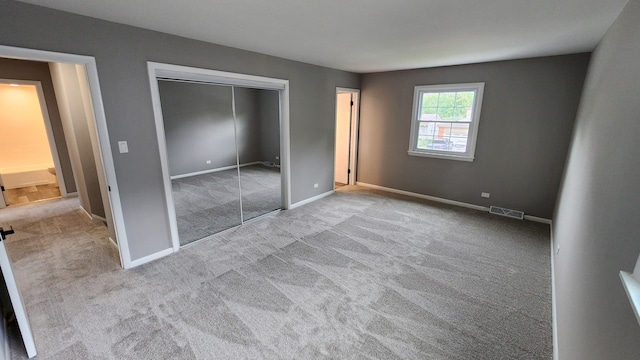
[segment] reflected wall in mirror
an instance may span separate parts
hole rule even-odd
[[[163,117],[168,163],[180,245],[184,245],[241,224],[245,221],[282,208],[282,190],[280,170],[280,91],[268,90],[158,79],[158,83]]]
[[[232,102],[232,87],[216,85],[171,81],[158,81],[164,123],[168,163],[172,187],[172,192],[181,246],[224,230],[241,224],[240,193],[235,142],[235,131]]]
[[[266,90],[235,87],[235,98],[237,129],[237,141],[240,163],[240,179],[241,187],[243,220],[246,221],[282,208],[280,161],[280,125],[279,90]]]

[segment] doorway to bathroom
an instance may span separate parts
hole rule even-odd
[[[2,193],[0,200],[0,207],[13,206],[57,198],[67,194],[63,180],[59,175],[59,160],[41,84],[39,81],[30,81],[10,79],[0,79],[0,182]]]

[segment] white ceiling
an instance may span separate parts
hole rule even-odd
[[[20,0],[25,2],[144,28],[333,68],[363,73],[381,71],[461,64],[591,51],[621,11],[628,0],[345,0],[109,0]]]

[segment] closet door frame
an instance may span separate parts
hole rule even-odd
[[[282,210],[291,208],[290,171],[289,93],[289,80],[265,77],[236,73],[177,65],[153,62],[147,62],[153,108],[164,187],[166,203],[166,212],[169,222],[173,249],[174,253],[180,249],[177,221],[173,199],[171,182],[168,164],[165,132],[158,84],[158,80],[169,79],[223,85],[227,85],[279,91],[280,103],[280,145]]]

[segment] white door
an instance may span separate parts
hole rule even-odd
[[[4,239],[4,234],[2,234],[0,244],[0,267],[16,318],[26,351],[29,358],[36,356],[36,348],[24,305],[21,298],[12,270],[11,266],[5,246]]]

